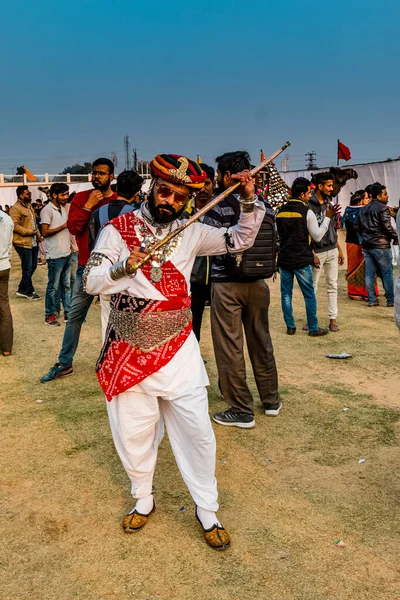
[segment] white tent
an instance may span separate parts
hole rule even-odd
[[[342,189],[338,197],[339,203],[344,207],[348,205],[350,200],[350,196],[358,189],[363,189],[370,183],[378,182],[386,186],[389,197],[389,205],[394,206],[398,206],[400,198],[400,159],[357,165],[341,165],[341,169],[350,166],[358,173],[358,180],[349,180]],[[281,172],[280,174],[283,179],[290,187],[295,179],[300,176],[311,179],[311,173],[329,170],[329,168],[324,169],[318,169],[311,171],[295,171]]]

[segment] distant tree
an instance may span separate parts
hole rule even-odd
[[[91,173],[92,169],[92,163],[90,162],[84,162],[84,164],[83,165],[77,164],[67,167],[60,173],[63,174],[68,174],[66,173],[75,174],[86,174]]]

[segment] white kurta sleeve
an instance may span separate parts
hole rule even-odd
[[[317,217],[313,211],[310,208],[307,213],[307,228],[309,233],[315,242],[321,241],[327,231],[329,227],[330,221],[330,217],[325,217],[321,225],[318,225]]]
[[[201,230],[199,238],[196,247],[196,256],[221,255],[230,252],[237,252],[245,250],[249,248],[253,245],[265,214],[265,206],[261,201],[257,200],[254,205],[254,210],[250,213],[241,213],[238,222],[235,226],[228,228],[218,228],[204,224],[200,224]],[[227,246],[227,238],[229,241],[229,249]]]
[[[101,231],[84,272],[84,285],[87,293],[92,295],[103,294],[112,294],[119,293],[127,289],[131,277],[124,277],[116,281],[112,280],[110,276],[110,269],[112,265],[117,263],[130,254],[121,236],[115,227],[111,225],[108,225]]]

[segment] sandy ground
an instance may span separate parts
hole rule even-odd
[[[257,399],[256,429],[246,431],[215,426],[217,441],[217,472],[221,504],[220,517],[232,536],[232,548],[223,554],[208,549],[194,518],[194,506],[176,467],[167,439],[162,442],[155,479],[157,510],[147,527],[136,536],[125,535],[120,526],[121,517],[131,506],[128,480],[113,448],[103,400],[93,369],[100,346],[100,309],[93,305],[83,329],[73,376],[43,386],[38,379],[56,360],[65,326],[55,329],[44,325],[43,302],[31,302],[14,297],[19,270],[14,267],[10,288],[16,335],[13,357],[0,357],[1,448],[0,549],[0,598],[5,600],[136,599],[142,600],[235,599],[310,600],[332,597],[341,600],[400,598],[399,552],[399,428],[400,412],[398,356],[399,336],[393,322],[392,308],[374,308],[347,300],[343,268],[340,274],[339,333],[313,340],[301,331],[306,311],[297,289],[295,295],[298,334],[287,337],[279,304],[279,281],[270,283],[272,298],[270,317],[284,406],[278,419],[265,418]],[[210,411],[226,408],[218,393],[207,310],[201,346],[210,376]],[[321,278],[319,310],[321,326],[327,323],[326,292]],[[46,267],[39,267],[35,279],[38,292],[45,296]],[[324,354],[343,351],[354,354],[348,361],[330,361]],[[334,545],[343,539],[344,549]],[[249,383],[255,388],[249,368]]]

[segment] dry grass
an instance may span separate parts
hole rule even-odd
[[[64,330],[44,326],[43,303],[11,299],[16,332],[14,356],[0,359],[1,393],[1,550],[0,597],[5,600],[127,599],[154,600],[218,599],[318,600],[332,596],[339,600],[400,598],[398,501],[400,491],[398,449],[400,412],[398,360],[399,339],[389,308],[370,309],[364,304],[347,301],[342,272],[340,298],[340,333],[312,340],[300,331],[306,315],[297,291],[295,302],[299,332],[293,337],[286,336],[280,309],[278,283],[272,283],[271,327],[280,375],[284,407],[278,419],[266,419],[258,408],[256,429],[247,431],[216,428],[218,448],[217,467],[223,522],[233,537],[232,549],[225,553],[215,553],[205,545],[194,518],[192,501],[179,475],[166,439],[162,444],[156,476],[157,511],[143,533],[127,537],[120,528],[120,518],[131,504],[128,481],[113,448],[102,397],[92,369],[100,346],[99,308],[93,306],[85,323],[72,377],[43,386],[38,379],[56,359]],[[210,410],[225,408],[218,395],[207,313],[201,345],[211,379]],[[328,361],[326,352],[351,352],[355,356],[349,361]],[[35,278],[38,291],[44,294],[46,269],[40,266]],[[321,325],[327,310],[323,286],[318,294]],[[18,268],[14,268],[10,291],[15,291]],[[334,546],[337,539],[345,541],[344,550]]]

